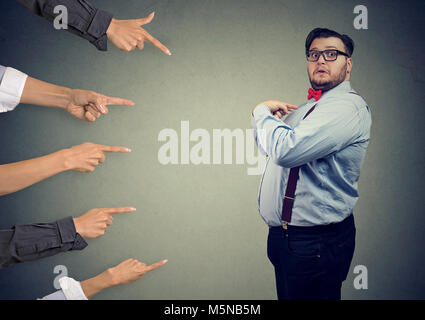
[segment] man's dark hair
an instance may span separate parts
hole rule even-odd
[[[335,31],[325,28],[314,28],[308,35],[306,39],[305,45],[306,55],[308,55],[309,49],[314,39],[319,38],[325,38],[334,37],[338,38],[344,43],[345,49],[347,54],[351,57],[352,54],[354,50],[354,42],[349,36],[344,34],[342,35],[339,33]]]

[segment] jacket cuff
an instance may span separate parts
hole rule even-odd
[[[88,246],[87,242],[76,232],[76,231],[72,216],[70,216],[63,219],[57,221],[57,224],[62,243],[74,243],[72,249],[70,250],[81,250]]]
[[[96,39],[92,43],[98,50],[105,51],[107,50],[107,38],[106,33],[108,29],[112,19],[112,14],[101,9],[97,9],[89,26],[86,32],[90,35]]]

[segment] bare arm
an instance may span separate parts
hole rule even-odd
[[[81,287],[87,299],[89,299],[100,292],[110,287],[114,286],[111,275],[109,269],[92,278],[85,280],[81,282]]]
[[[51,154],[37,158],[8,164],[0,165],[0,196],[18,191],[61,172],[68,170],[72,170],[80,172],[92,172],[99,163],[103,163],[105,159],[105,153],[112,152],[126,153],[131,151],[128,148],[116,146],[107,146],[90,143],[85,143],[70,148],[61,150]]]
[[[110,287],[133,282],[141,278],[148,272],[158,268],[165,264],[167,260],[160,261],[148,266],[146,264],[134,259],[128,259],[116,266],[108,269],[97,276],[94,277],[81,282],[82,289],[87,298],[89,299],[96,294]]]
[[[106,105],[119,105],[130,106],[134,105],[133,101],[125,99],[110,97],[92,91],[84,90],[72,89],[52,84],[30,77],[28,77],[23,90],[20,102],[23,103],[49,107],[55,107],[63,109],[80,120],[92,122],[99,118],[101,114],[107,114],[108,112]]]
[[[71,89],[59,86],[42,81],[28,76],[25,85],[21,98],[21,103],[31,104],[36,105],[50,107],[55,107],[63,109],[66,109],[66,107],[71,101]]]
[[[65,152],[62,150],[57,152],[41,157],[9,164],[0,165],[0,196],[18,191],[56,174],[66,170]]]

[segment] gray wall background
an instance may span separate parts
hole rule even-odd
[[[0,164],[36,157],[88,141],[104,144],[128,146],[134,150],[131,154],[110,154],[105,163],[89,174],[70,172],[63,173],[16,193],[0,198],[0,228],[8,228],[14,224],[52,221],[69,215],[78,216],[94,207],[135,206],[138,211],[117,217],[104,237],[88,241],[90,245],[83,251],[70,252],[0,270],[0,299],[33,299],[53,292],[54,265],[66,265],[72,278],[84,280],[132,256],[149,264],[167,258],[168,264],[130,285],[110,289],[98,295],[95,299],[275,299],[274,271],[266,255],[267,228],[259,216],[256,201],[260,176],[247,176],[246,165],[161,165],[156,158],[162,143],[157,140],[158,134],[164,128],[180,129],[180,120],[189,120],[191,129],[249,128],[249,112],[258,102],[273,98],[296,104],[304,103],[309,85],[303,48],[306,34],[317,25],[351,35],[356,44],[352,86],[366,98],[372,111],[372,136],[359,183],[360,198],[354,210],[357,228],[357,245],[349,276],[343,287],[343,299],[425,299],[424,214],[424,96],[425,71],[423,60],[424,44],[420,37],[425,31],[422,13],[425,8],[423,1],[227,1],[124,1],[98,1],[91,3],[111,12],[119,19],[144,17],[155,9],[156,17],[146,29],[168,46],[173,54],[170,58],[148,44],[142,52],[123,53],[110,44],[108,53],[100,52],[87,42],[64,31],[55,31],[49,23],[27,11],[14,1],[0,1],[0,64],[15,67],[36,78],[73,88],[91,89],[108,95],[132,99],[137,103],[133,108],[111,107],[109,115],[93,124],[82,123],[61,111],[25,105],[19,105],[15,111],[0,115]],[[369,13],[369,30],[355,30],[353,8],[358,4],[366,5]],[[353,268],[361,264],[368,268],[369,290],[355,290]]]

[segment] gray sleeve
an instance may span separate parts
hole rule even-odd
[[[56,16],[54,12],[54,8],[59,5],[65,6],[68,11],[68,31],[87,40],[95,46],[98,50],[105,51],[107,50],[107,39],[106,32],[112,20],[112,14],[103,10],[97,8],[93,6],[86,0],[16,0],[30,11],[44,18],[50,22],[53,22]]]
[[[0,268],[9,266],[17,263],[35,260],[54,255],[63,252],[71,250],[82,250],[88,245],[83,238],[76,231],[72,217],[70,216],[52,223],[43,223],[24,225],[16,225],[8,230],[0,230]]]

